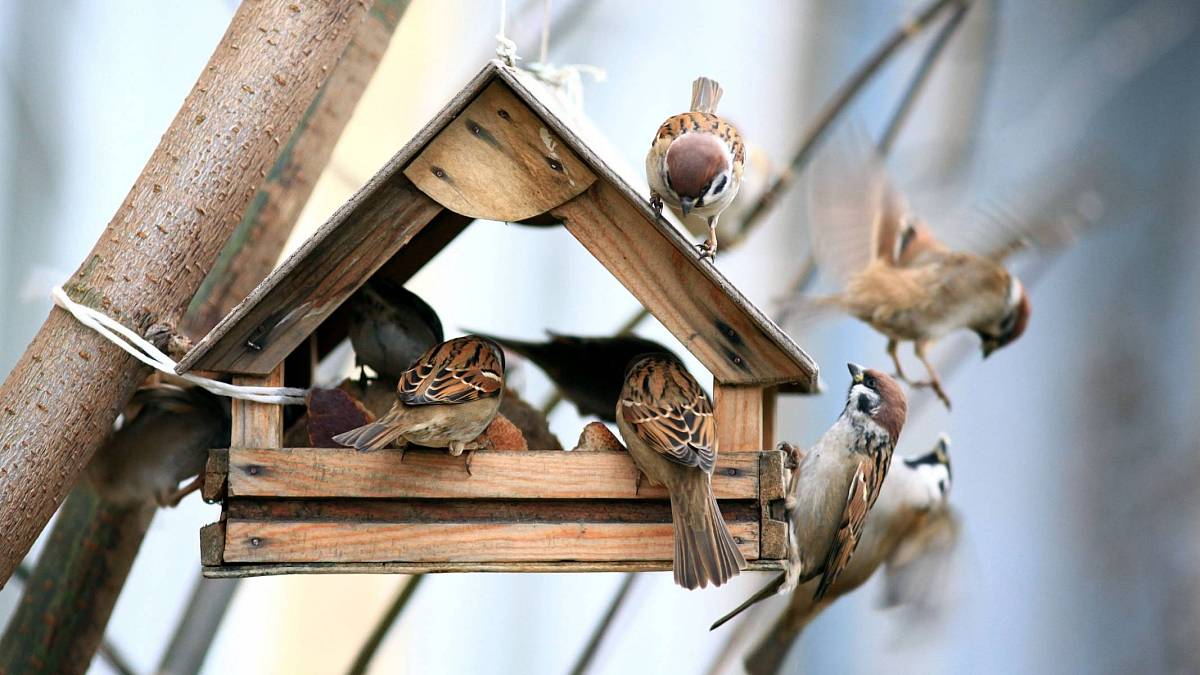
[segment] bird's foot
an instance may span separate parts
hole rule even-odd
[[[644,476],[643,472],[639,469],[636,470],[635,489],[635,496],[639,495],[640,491],[640,487],[642,483]]]
[[[476,448],[471,448],[464,453],[465,456],[464,467],[468,476],[472,478],[473,474],[471,468],[472,459],[476,451]]]
[[[708,239],[701,244],[696,245],[696,247],[700,253],[701,259],[711,262],[715,262],[715,254],[717,250],[717,243],[713,239]]]
[[[905,378],[904,381],[911,387],[915,389],[932,389],[936,395],[945,406],[947,410],[951,410],[951,402],[948,396],[944,390],[939,380],[911,381]]]
[[[203,483],[203,473],[194,478],[185,485],[175,490],[169,490],[159,494],[157,501],[160,507],[177,507],[182,500],[188,495],[200,489]]]
[[[649,203],[650,206],[657,216],[661,217],[663,206],[662,198],[656,193],[651,193]]]

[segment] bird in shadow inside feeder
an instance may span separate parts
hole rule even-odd
[[[587,337],[549,333],[548,340],[541,342],[526,341],[494,336],[487,336],[507,349],[533,361],[553,382],[563,397],[574,404],[581,416],[594,416],[606,422],[615,423],[614,411],[625,381],[624,375],[629,365],[638,357],[650,354],[665,354],[674,356],[671,350],[657,342],[635,336]]]
[[[694,81],[690,111],[669,117],[659,128],[646,157],[646,171],[651,193],[651,206],[659,214],[664,203],[683,221],[697,217],[705,219],[708,227],[708,239],[698,247],[705,259],[713,260],[718,247],[717,226],[719,216],[733,201],[741,185],[746,156],[744,144],[736,128],[715,114],[723,90],[717,82],[704,76]]]
[[[864,529],[858,547],[846,567],[819,601],[814,596],[817,578],[798,586],[792,593],[782,612],[745,658],[746,671],[752,675],[772,675],[778,672],[790,650],[810,621],[839,597],[860,587],[882,566],[885,572],[883,605],[887,607],[903,606],[926,618],[936,614],[939,603],[946,600],[947,579],[956,549],[959,531],[958,517],[948,503],[951,481],[948,437],[943,434],[930,452],[914,457],[894,456],[888,476]]]
[[[396,401],[386,415],[376,421],[332,437],[335,442],[364,451],[375,451],[394,445],[402,450],[409,444],[435,448],[448,448],[452,456],[461,455],[469,443],[479,437],[498,414],[504,387],[504,356],[500,346],[487,338],[470,335],[440,343],[420,356],[410,368],[402,373],[397,386]],[[466,468],[470,473],[470,459],[468,455]]]
[[[762,599],[793,590],[800,584],[819,578],[811,595],[814,603],[820,603],[847,567],[863,535],[867,517],[879,497],[892,460],[893,449],[906,420],[907,401],[899,385],[883,372],[848,363],[852,379],[843,411],[833,425],[801,458],[792,454],[797,465],[792,474],[785,503],[789,518],[790,545],[786,571],[713,626],[718,627]]]
[[[655,484],[665,485],[670,496],[674,534],[673,566],[675,583],[687,589],[703,588],[710,584],[719,587],[746,567],[746,562],[724,522],[711,488],[711,478],[717,454],[717,430],[711,402],[699,384],[676,358],[669,355],[650,355],[639,359],[629,366],[616,411],[617,426],[638,469]]]
[[[444,340],[442,324],[436,312],[423,299],[401,286],[381,277],[376,277],[368,281],[353,294],[347,304],[349,323],[348,331],[358,367],[368,366],[380,376],[389,380],[399,380],[404,372],[426,351]]]

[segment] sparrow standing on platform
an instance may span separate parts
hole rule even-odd
[[[863,534],[868,514],[878,498],[891,461],[894,447],[906,419],[907,407],[905,396],[898,384],[885,374],[873,369],[865,370],[856,364],[848,364],[852,379],[843,411],[835,423],[800,460],[792,475],[787,497],[791,542],[787,570],[731,613],[714,624],[714,629],[760,600],[778,593],[789,593],[799,584],[821,577],[812,595],[814,603],[819,603],[846,568]]]
[[[690,111],[670,117],[660,126],[646,158],[646,171],[651,193],[651,206],[659,214],[665,202],[682,221],[692,214],[708,219],[709,237],[699,248],[704,258],[712,260],[717,250],[717,221],[722,211],[732,203],[741,184],[745,161],[745,150],[739,131],[714,113],[723,91],[718,83],[702,76],[694,82]]]
[[[616,412],[617,426],[638,469],[654,483],[666,486],[670,496],[675,543],[673,563],[675,583],[687,589],[720,586],[745,568],[746,563],[724,522],[711,488],[711,477],[717,453],[717,437],[712,405],[706,393],[678,360],[668,355],[651,355],[636,360],[628,369]]]
[[[397,385],[397,401],[388,413],[377,421],[333,437],[333,441],[365,451],[379,450],[393,443],[402,448],[410,443],[435,448],[448,447],[451,455],[462,455],[468,442],[475,439],[486,429],[498,412],[504,387],[504,360],[501,348],[490,340],[476,336],[464,336],[436,345],[424,354],[403,374]]]

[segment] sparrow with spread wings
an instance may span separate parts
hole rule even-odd
[[[628,368],[616,412],[618,428],[638,469],[654,483],[666,486],[670,496],[675,543],[673,565],[675,583],[687,589],[703,588],[710,584],[720,586],[745,568],[746,562],[726,526],[712,492],[711,479],[717,452],[717,434],[711,401],[699,384],[676,358],[662,353],[639,358]]]
[[[493,341],[477,336],[469,335],[444,342],[429,349],[403,374],[397,385],[397,400],[388,413],[376,421],[333,437],[336,442],[365,451],[379,450],[393,444],[403,449],[408,444],[449,449],[451,455],[462,455],[468,444],[482,434],[498,412],[504,387],[504,361],[502,349]]]

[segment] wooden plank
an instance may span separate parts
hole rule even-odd
[[[231,447],[279,447],[283,445],[283,407],[278,405],[235,399],[231,400]],[[283,385],[283,363],[281,362],[266,376],[234,376],[233,381],[236,385],[278,387]]]
[[[403,172],[421,190],[448,209],[475,218],[503,221],[517,221],[539,215],[579,194],[595,181],[595,176],[573,151],[550,131],[534,113],[503,82],[493,81],[411,161]]]
[[[767,385],[793,381],[806,382],[816,374],[816,365],[781,348],[781,344],[747,313],[727,281],[716,279],[709,263],[703,263],[708,270],[703,272],[691,247],[668,237],[642,211],[614,186],[600,179],[592,188],[550,212],[564,221],[567,229],[712,373],[718,383],[730,385]]]
[[[210,503],[222,500],[225,496],[227,483],[229,454],[227,449],[214,449],[209,451],[209,455],[206,461],[205,469],[201,492],[203,500]]]
[[[424,228],[379,270],[378,275],[386,278],[396,284],[402,286],[469,225],[474,222],[475,218],[444,210]]]
[[[273,274],[244,302],[253,305],[243,312],[235,309],[231,316],[237,319],[200,358],[189,361],[190,353],[180,365],[180,372],[189,367],[239,373],[264,374],[285,358],[347,298],[396,252],[442,210],[441,206],[418,190],[402,175],[376,188],[357,204],[341,226],[321,241],[319,251],[303,247],[293,257],[283,274]],[[201,342],[219,334],[214,331]]]
[[[505,563],[495,562],[471,563],[424,563],[402,562],[367,563],[276,563],[207,565],[202,567],[202,574],[207,578],[239,578],[299,574],[402,574],[451,573],[581,573],[604,572],[668,572],[673,568],[670,560],[653,561],[608,561],[596,562],[566,561]],[[781,560],[747,560],[747,571],[782,572]]]
[[[200,556],[202,565],[208,566],[222,564],[222,559],[225,546],[225,520],[202,526],[200,533]]]
[[[759,556],[766,559],[783,559],[787,557],[789,536],[784,505],[786,493],[786,472],[784,466],[785,454],[777,450],[761,452],[760,461],[760,523]]]
[[[766,447],[763,442],[764,392],[762,387],[733,386],[716,383],[714,387],[714,408],[717,425],[717,433],[720,452],[760,450]]]
[[[466,473],[464,459],[436,450],[409,450],[401,463],[399,452],[391,450],[365,453],[349,448],[238,448],[230,450],[229,495],[233,497],[478,498],[563,499],[571,498],[664,499],[665,490],[645,482],[635,496],[636,469],[627,453],[532,451],[517,453],[480,450],[473,454],[470,476]],[[713,479],[714,493],[718,499],[758,499],[759,453],[719,453]]]
[[[764,388],[763,397],[762,433],[763,435],[761,449],[768,450],[775,448],[778,397],[779,389],[775,387]]]
[[[224,560],[233,563],[328,562],[378,562],[403,561],[432,563],[479,562],[578,561],[669,560],[673,554],[673,527],[668,523],[468,523],[454,524],[275,521],[241,521],[227,520]],[[746,559],[758,558],[758,522],[729,523],[730,531]]]

